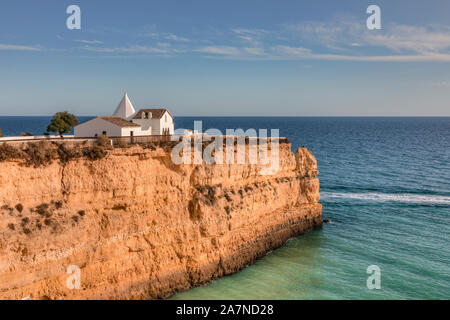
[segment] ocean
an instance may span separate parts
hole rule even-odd
[[[323,228],[289,240],[284,246],[269,253],[254,264],[237,273],[214,281],[207,285],[174,295],[171,299],[450,299],[450,118],[419,118],[309,117],[176,117],[176,127],[193,129],[193,120],[203,120],[203,129],[216,128],[225,133],[226,128],[280,129],[280,135],[291,140],[293,152],[300,146],[307,146],[317,157],[324,218],[332,221]],[[0,117],[0,127],[5,135],[18,135],[24,131],[36,134],[43,134],[50,117]],[[368,276],[367,268],[373,265],[380,267],[381,288],[369,290],[366,284]]]

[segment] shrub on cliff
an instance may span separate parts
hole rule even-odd
[[[125,148],[129,147],[129,145],[125,139],[121,138],[119,138],[117,142],[117,147],[121,148]]]
[[[44,166],[50,164],[56,157],[56,151],[49,142],[45,141],[41,141],[38,143],[27,143],[27,147],[24,151],[25,155],[26,165],[31,166],[37,167]]]
[[[174,141],[160,141],[160,142],[159,146],[165,150],[166,151],[170,151],[180,142]]]
[[[49,211],[49,205],[47,203],[43,203],[35,207],[36,214],[37,213],[42,216],[51,216],[51,213]]]
[[[59,158],[62,163],[65,163],[72,159],[78,158],[82,156],[82,154],[79,148],[70,148],[66,147],[63,143],[61,143],[57,145],[57,151]]]
[[[86,157],[91,160],[98,160],[104,158],[107,154],[107,150],[112,148],[109,138],[107,144],[103,138],[92,146],[88,146],[84,143],[73,146],[69,144],[46,141],[30,142],[23,144],[26,148],[22,149],[17,148],[6,142],[0,142],[0,162],[13,159],[18,159],[23,160],[22,165],[29,166],[39,167],[49,165],[55,160],[59,160],[64,163],[77,158]]]
[[[84,148],[83,153],[84,156],[91,160],[98,160],[103,158],[107,155],[107,151],[105,150],[112,148],[111,141],[108,136],[104,135],[101,135],[97,140],[95,145],[91,147]]]
[[[23,205],[19,203],[20,204],[18,204],[15,206],[16,210],[20,213],[22,213],[23,209]]]
[[[156,150],[156,147],[154,142],[147,142],[149,143],[145,143],[141,144],[142,148],[145,149],[149,149],[153,151]]]
[[[13,207],[12,209],[9,205],[5,204],[1,206],[2,211],[3,210],[7,210],[11,212],[13,211]]]
[[[61,209],[63,205],[63,201],[59,200],[57,201],[52,201],[52,203],[56,209]]]
[[[96,143],[97,145],[103,148],[110,148],[111,146],[111,142],[110,138],[106,135],[102,135],[98,137]]]
[[[11,159],[19,158],[20,156],[20,151],[15,148],[12,146],[6,143],[1,143],[0,146],[0,161],[3,161]]]
[[[97,160],[101,159],[105,157],[107,153],[104,148],[101,147],[97,145],[96,145],[91,148],[86,148],[84,151],[84,156],[91,160]]]

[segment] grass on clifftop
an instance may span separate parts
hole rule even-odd
[[[41,167],[51,164],[53,161],[58,160],[63,164],[71,160],[84,157],[92,161],[102,159],[107,155],[108,151],[114,148],[126,148],[130,146],[125,140],[119,140],[117,144],[113,147],[109,138],[103,135],[98,138],[94,143],[82,142],[70,144],[69,141],[39,141],[13,145],[7,142],[0,143],[0,162],[11,160],[24,160],[23,164],[26,166]],[[156,150],[158,147],[169,150],[178,143],[176,142],[166,141],[156,141],[138,145],[145,149]]]
[[[72,159],[86,157],[91,160],[96,160],[104,158],[107,153],[107,147],[97,143],[92,146],[84,146],[82,145],[69,148],[64,143],[58,142],[41,141],[37,142],[28,142],[21,147],[16,147],[5,142],[0,144],[0,162],[11,160],[24,159],[24,165],[38,167],[49,165],[55,160],[59,160],[64,163]]]

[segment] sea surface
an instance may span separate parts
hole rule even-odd
[[[450,118],[413,118],[297,117],[264,118],[252,117],[176,117],[176,127],[193,129],[193,120],[203,120],[203,129],[216,128],[225,133],[225,129],[280,129],[280,135],[289,138],[294,152],[298,146],[306,146],[313,152],[318,161],[323,217],[332,221],[321,228],[290,240],[282,247],[269,253],[254,264],[237,273],[214,281],[208,285],[177,294],[171,299],[450,299]],[[0,117],[0,127],[5,135],[17,135],[24,131],[42,135],[50,117]],[[381,271],[381,289],[368,289],[366,284],[368,276],[367,267],[377,265]]]

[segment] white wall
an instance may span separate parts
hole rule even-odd
[[[135,137],[137,135],[152,135],[152,123],[150,119],[133,119],[132,122],[137,124],[141,125],[141,127],[139,131],[139,134],[135,134],[137,133],[137,129],[134,133]]]
[[[166,112],[162,119],[164,124],[163,127],[169,129],[169,134],[174,134],[174,121],[171,115],[167,112]],[[165,118],[167,114],[167,121],[165,121]]]
[[[160,123],[160,119],[154,119],[150,120],[152,121],[152,135],[161,135]]]
[[[167,111],[163,115],[161,119],[133,119],[132,122],[141,125],[142,131],[142,135],[163,135],[163,129],[168,128],[170,134],[174,134],[174,126],[173,119]],[[137,135],[136,133],[133,135]],[[167,121],[166,119],[167,116]]]
[[[41,135],[39,136],[14,136],[0,137],[0,142],[4,141],[21,140],[32,140],[37,139],[35,140],[50,139],[61,139],[60,136],[61,135]],[[63,134],[63,137],[66,138],[72,138],[75,136],[73,135],[67,135]]]
[[[107,121],[100,118],[96,118],[91,120],[90,120],[74,127],[74,133],[75,137],[94,137],[97,133],[97,137],[103,134],[103,131],[106,131],[106,135],[111,136],[122,136],[122,128]]]
[[[158,124],[156,130],[153,131],[158,133],[154,133],[152,134],[158,135],[162,135],[163,133],[163,129],[169,128],[169,134],[173,134],[174,132],[174,126],[173,119],[167,111],[166,111],[161,118],[162,119],[157,120]]]
[[[122,128],[121,135],[122,136],[131,136],[131,132],[133,132],[133,136],[140,136],[147,135],[151,135],[151,127],[148,131],[144,131],[139,127],[125,127],[127,128]]]

